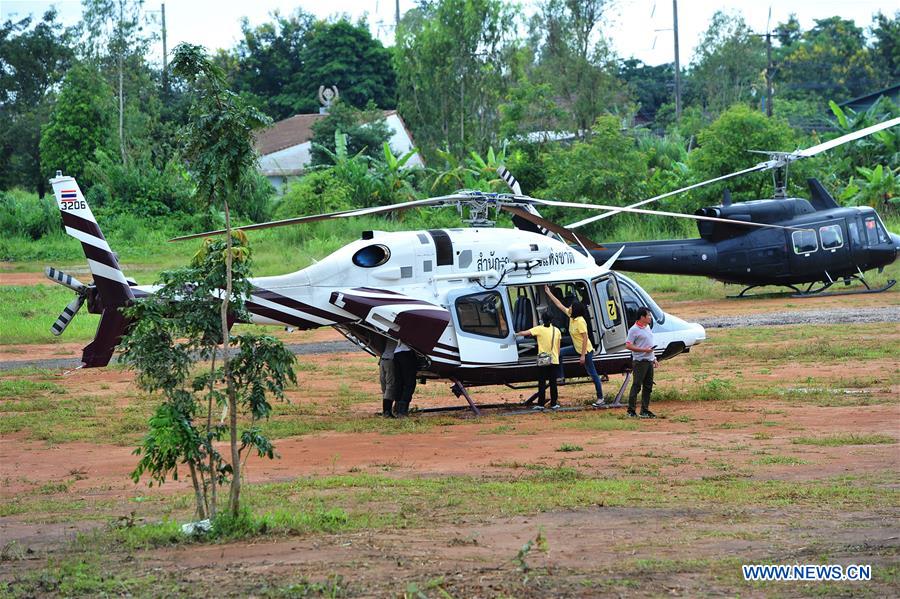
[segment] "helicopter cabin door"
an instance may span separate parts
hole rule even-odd
[[[468,289],[448,294],[449,307],[459,346],[460,358],[464,366],[484,365],[517,362],[518,354],[515,336],[504,295],[497,290],[475,291]]]
[[[596,322],[601,323],[603,334],[602,344],[607,353],[614,353],[623,350],[627,334],[628,327],[617,281],[614,274],[610,273],[593,280],[593,286],[598,300],[595,304],[597,315]]]

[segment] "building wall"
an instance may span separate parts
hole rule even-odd
[[[289,177],[299,176],[311,161],[311,142],[307,141],[260,157],[259,168],[279,193],[283,193],[285,185]],[[396,154],[402,155],[413,148],[412,141],[402,121],[396,113],[386,117],[386,123],[393,133],[389,141],[392,151]],[[406,168],[425,166],[420,154],[416,153],[406,164]]]

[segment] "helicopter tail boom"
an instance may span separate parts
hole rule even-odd
[[[128,324],[127,320],[120,310],[135,299],[130,285],[119,265],[117,257],[108,244],[93,215],[75,179],[61,174],[58,170],[57,176],[50,180],[66,233],[80,241],[94,281],[87,289],[74,289],[81,299],[86,295],[95,301],[96,308],[102,315],[95,338],[83,351],[82,361],[85,367],[107,366],[113,352]],[[60,317],[64,322],[57,321],[54,325],[54,332],[59,335],[84,302],[79,300],[68,305]],[[60,278],[56,279],[59,283],[70,287],[63,272]]]

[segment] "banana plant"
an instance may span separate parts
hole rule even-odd
[[[900,199],[897,194],[900,190],[900,169],[891,169],[880,164],[873,168],[860,167],[856,169],[861,178],[852,177],[840,197],[846,205],[859,206],[866,205],[881,210],[888,207],[896,209],[900,206]]]
[[[406,168],[407,163],[419,151],[414,148],[400,155],[395,155],[387,142],[383,142],[383,160],[374,161],[373,172],[375,181],[374,198],[374,205],[383,205],[408,201],[416,199],[416,194],[414,186],[414,182],[417,175],[417,169]]]

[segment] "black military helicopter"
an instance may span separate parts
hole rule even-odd
[[[900,123],[899,117],[806,149],[788,153],[769,153],[769,159],[752,167],[657,196],[625,207],[624,211],[699,187],[748,173],[773,170],[775,185],[774,198],[732,203],[727,190],[722,204],[698,209],[697,215],[727,219],[732,222],[698,221],[700,239],[691,239],[612,243],[589,249],[598,263],[604,263],[617,251],[624,248],[614,265],[615,269],[638,272],[706,276],[725,282],[745,285],[738,298],[757,287],[773,285],[789,287],[798,296],[810,296],[822,293],[841,280],[847,285],[856,279],[866,287],[849,293],[871,293],[884,291],[896,284],[893,279],[880,288],[872,288],[865,279],[864,272],[876,268],[881,269],[895,261],[900,253],[900,236],[888,232],[876,211],[869,207],[840,207],[817,179],[809,179],[810,199],[786,197],[787,171],[791,162],[814,155]],[[570,230],[618,213],[611,210],[566,226]],[[779,229],[737,225],[732,221],[783,226]]]

